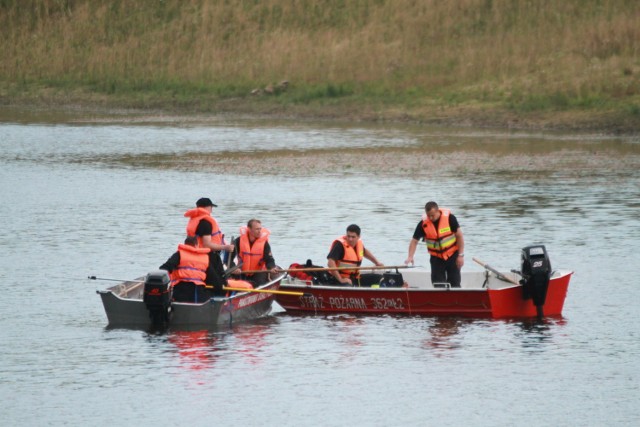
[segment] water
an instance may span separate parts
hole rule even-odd
[[[631,425],[639,419],[640,348],[637,274],[640,257],[640,141],[632,138],[598,138],[579,135],[507,133],[479,130],[428,129],[405,126],[347,126],[264,122],[226,119],[206,123],[132,122],[117,118],[79,121],[65,117],[5,117],[0,127],[0,241],[2,245],[0,317],[0,409],[4,425],[324,425],[328,426],[463,425]],[[480,270],[470,259],[475,256],[497,267],[518,268],[520,248],[534,242],[546,243],[554,267],[575,270],[562,318],[539,324],[532,322],[398,317],[292,316],[274,304],[273,316],[226,331],[171,332],[163,334],[108,328],[97,290],[111,283],[85,280],[88,275],[121,279],[133,278],[156,268],[169,257],[184,234],[184,213],[200,196],[210,196],[219,206],[214,213],[229,237],[251,217],[259,217],[271,231],[273,252],[280,266],[308,259],[322,263],[332,241],[352,221],[362,226],[365,245],[388,265],[401,263],[425,202],[431,198],[452,209],[460,220],[466,237],[467,270]],[[339,150],[367,146],[473,150],[537,155],[567,148],[592,150],[608,160],[620,161],[617,168],[594,166],[571,172],[527,176],[491,171],[444,175],[438,181],[415,177],[351,172],[345,174],[273,175],[145,168],[103,161],[114,156],[242,151],[260,156],[269,150],[323,148]]]

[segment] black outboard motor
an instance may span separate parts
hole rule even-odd
[[[540,321],[543,316],[543,306],[545,302],[548,286],[552,270],[549,258],[544,245],[532,245],[522,249],[521,258],[521,271],[523,279],[519,282],[523,285],[523,297],[526,299],[532,298],[533,302],[537,309],[537,316]]]
[[[149,313],[153,326],[159,327],[166,326],[169,321],[169,317],[171,310],[171,294],[170,279],[167,271],[161,270],[148,273],[145,279],[144,286],[143,300]]]

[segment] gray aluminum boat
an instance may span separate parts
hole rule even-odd
[[[283,274],[252,291],[244,292],[230,292],[224,297],[214,297],[203,303],[189,303],[170,301],[170,293],[168,283],[168,277],[165,272],[155,272],[136,280],[122,282],[105,290],[96,291],[101,297],[108,320],[109,327],[136,328],[168,327],[172,329],[213,329],[229,327],[236,323],[249,321],[265,316],[270,313],[274,297],[272,293],[259,291],[278,291]],[[157,292],[152,289],[154,279],[159,279],[165,288],[164,292]],[[154,304],[153,295],[163,295],[164,304]]]

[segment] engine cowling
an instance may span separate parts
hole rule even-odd
[[[546,298],[548,286],[552,271],[549,257],[544,245],[531,245],[522,249],[521,258],[521,266],[522,280],[520,281],[523,286],[523,298],[532,300],[537,309],[538,318],[542,318],[543,314],[543,308]]]
[[[171,310],[171,292],[170,279],[168,273],[163,270],[158,270],[147,274],[144,284],[143,300],[149,313],[153,325],[158,327],[166,325],[168,323]]]

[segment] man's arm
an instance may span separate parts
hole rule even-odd
[[[338,266],[337,262],[344,257],[344,249],[341,243],[337,241],[335,241],[327,257],[327,263],[328,267],[333,268],[339,267]],[[353,284],[349,278],[343,278],[340,274],[338,270],[330,270],[329,272],[339,283],[348,284]]]
[[[164,270],[171,272],[175,270],[179,265],[180,261],[180,254],[179,252],[175,252],[166,262],[159,267],[159,269]]]
[[[408,252],[408,256],[404,263],[405,265],[414,264],[414,257],[417,246],[420,240],[425,236],[423,227],[422,226],[422,221],[420,221],[415,228],[414,233],[409,245]]]
[[[365,247],[363,256],[367,259],[374,263],[377,266],[383,266],[383,264],[379,262],[375,256],[367,249]]]
[[[458,256],[456,260],[456,266],[457,266],[459,270],[464,264],[464,249],[465,245],[463,236],[462,229],[459,227],[455,234],[457,242],[458,250]]]
[[[266,269],[271,271],[272,273],[276,273],[276,263],[271,250],[269,242],[266,242],[264,246],[264,258]]]
[[[220,244],[216,244],[212,242],[211,237],[211,235],[203,235],[202,237],[203,247],[208,248],[209,248],[214,251],[220,251],[225,250],[230,251],[234,250],[234,245],[229,244],[229,245]]]
[[[419,241],[414,238],[412,238],[409,245],[408,252],[408,256],[404,263],[405,265],[414,264],[414,257],[418,243],[418,242]]]

